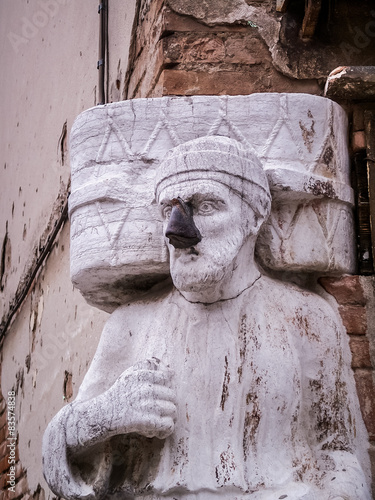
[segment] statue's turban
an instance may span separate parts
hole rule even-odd
[[[182,144],[170,150],[164,158],[157,172],[155,182],[155,191],[157,202],[165,189],[184,182],[211,180],[225,185],[239,196],[259,215],[264,217],[269,213],[271,200],[267,177],[256,154],[245,148],[236,140],[221,136],[205,136]]]

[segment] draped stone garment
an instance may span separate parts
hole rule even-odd
[[[346,499],[371,500],[367,485],[368,459],[365,448],[365,432],[358,404],[344,332],[333,310],[323,298],[292,285],[262,277],[236,298],[209,305],[188,303],[178,291],[168,292],[162,298],[145,300],[122,306],[113,313],[103,332],[97,352],[73,405],[65,408],[55,417],[49,434],[61,456],[60,465],[65,459],[72,491],[70,498],[91,498],[85,482],[94,486],[96,499],[106,491],[105,498],[168,499],[210,500],[220,497],[227,500],[286,498],[291,499],[326,499],[341,495]],[[63,429],[67,414],[81,401],[91,399],[107,390],[124,370],[141,360],[154,357],[175,371],[178,415],[174,432],[166,440],[150,439],[135,435],[117,436],[95,450],[89,450],[78,458],[69,458],[64,447],[63,438],[54,437],[53,427]],[[99,465],[87,468],[94,454]]]

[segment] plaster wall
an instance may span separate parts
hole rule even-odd
[[[97,104],[99,18],[96,4],[89,0],[15,0],[0,3],[0,50],[2,66],[0,77],[3,98],[0,103],[0,156],[0,233],[1,271],[0,318],[6,319],[17,292],[21,290],[58,219],[69,192],[70,172],[68,149],[68,138],[73,121],[78,113]],[[65,222],[48,259],[39,272],[26,300],[21,306],[7,330],[1,353],[1,390],[4,396],[11,390],[16,390],[16,412],[20,462],[25,473],[23,488],[33,494],[40,484],[47,498],[52,497],[43,479],[41,470],[41,439],[47,423],[65,401],[73,398],[95,350],[102,327],[107,315],[87,305],[78,291],[74,291],[69,276],[69,222]],[[111,0],[108,15],[108,64],[106,83],[109,101],[120,100],[127,61],[136,0]],[[3,402],[0,413],[5,411]]]
[[[51,498],[52,494],[44,481],[41,470],[42,459],[41,446],[44,431],[50,420],[60,408],[75,397],[81,382],[95,351],[97,343],[107,315],[87,305],[78,291],[73,289],[69,274],[69,228],[67,224],[61,233],[32,293],[28,297],[4,342],[2,368],[2,389],[5,399],[9,390],[16,390],[16,402],[17,430],[19,437],[19,455],[22,466],[27,472],[28,485],[32,494],[41,485],[45,492],[45,498]]]

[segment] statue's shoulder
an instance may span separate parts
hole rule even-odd
[[[265,307],[273,308],[275,317],[279,316],[291,326],[295,326],[300,335],[306,331],[306,334],[316,335],[320,337],[323,331],[328,338],[331,333],[333,337],[337,337],[337,331],[343,328],[337,312],[328,301],[317,293],[301,287],[296,284],[263,276],[259,281],[259,286],[263,300],[270,305]]]
[[[332,308],[328,301],[316,292],[309,290],[289,281],[285,281],[269,277],[265,275],[262,275],[259,281],[260,288],[262,289],[262,293],[269,297],[270,300],[280,299],[282,303],[287,303],[292,307],[311,304],[318,306],[328,311],[332,311]]]
[[[176,294],[175,288],[169,282],[161,286],[156,287],[149,292],[148,293],[140,294],[132,299],[130,299],[122,305],[117,308],[111,315],[109,321],[139,321],[141,317],[145,319],[149,317],[155,318],[155,311],[162,309],[171,302]]]

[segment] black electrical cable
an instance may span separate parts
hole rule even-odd
[[[103,0],[98,7],[98,13],[100,17],[99,26],[99,58],[97,64],[97,68],[99,72],[98,77],[98,105],[104,104],[106,103],[105,92],[105,59],[106,49],[107,19],[107,4],[106,0]]]

